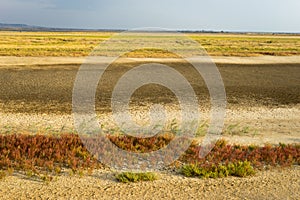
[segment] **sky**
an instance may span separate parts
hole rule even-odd
[[[82,28],[105,29],[126,29],[148,27],[157,27],[178,30],[204,30],[227,31],[278,32],[300,32],[300,0],[0,0],[0,23],[13,23],[34,25],[61,28]]]

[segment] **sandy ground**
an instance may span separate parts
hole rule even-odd
[[[284,143],[288,144],[300,142],[300,106],[296,106],[291,108],[269,108],[255,107],[247,110],[243,109],[235,110],[227,109],[223,134],[219,136],[231,143],[246,144],[252,144],[263,145],[267,143],[276,145],[280,143]],[[64,132],[67,133],[75,131],[73,120],[73,116],[68,114],[63,114],[15,113],[0,113],[0,123],[6,125],[1,127],[0,128],[1,133],[11,133],[21,131],[21,132],[32,133],[48,134]],[[104,128],[115,128],[111,119],[111,116],[106,114],[99,114],[98,118],[100,123],[104,125]],[[209,116],[209,112],[202,112],[202,123],[208,124]],[[203,134],[205,134],[206,129],[203,129]],[[174,110],[174,115],[176,114]]]
[[[188,178],[167,172],[159,172],[160,179],[153,182],[132,183],[128,184],[120,183],[116,182],[112,172],[106,171],[96,171],[93,175],[81,177],[65,175],[55,177],[53,181],[48,184],[44,182],[29,180],[25,177],[19,174],[8,177],[0,182],[0,199],[254,199],[274,199],[278,200],[287,199],[299,199],[300,193],[300,166],[287,169],[275,169],[259,172],[252,177],[244,178],[238,178],[232,177],[216,179],[208,179]]]
[[[65,64],[63,65],[76,64],[80,64],[85,61],[86,57],[27,57],[5,56],[0,56],[0,66],[5,67],[12,66],[10,67],[21,66],[46,65],[58,65]],[[270,56],[248,57],[234,57],[228,56],[224,57],[220,56],[212,56],[211,58],[213,62],[217,63],[230,64],[283,64],[281,63],[288,64],[292,64],[294,63],[299,64],[300,56]],[[139,60],[138,58],[133,60]],[[174,62],[174,59],[171,60]],[[145,60],[144,58],[141,60]],[[156,59],[151,59],[154,60]]]
[[[160,171],[161,179],[151,183],[123,184],[118,183],[114,180],[112,172],[106,170],[97,172],[92,176],[78,177],[60,176],[48,185],[42,182],[26,179],[19,174],[15,174],[0,181],[0,199],[26,199],[30,198],[43,199],[92,199],[129,199],[149,199],[153,198],[160,199],[256,199],[297,199],[300,195],[300,167],[295,167],[291,169],[264,171],[250,178],[243,178],[209,179],[205,180],[185,178],[168,171]],[[300,143],[300,57],[275,57],[265,56],[252,58],[214,57],[215,61],[224,81],[228,103],[226,111],[225,125],[223,137],[233,143],[249,144],[280,143]],[[77,71],[84,58],[34,58],[0,57],[0,129],[2,133],[26,132],[35,133],[70,132],[74,130],[72,116],[72,90]],[[99,86],[96,98],[96,110],[100,121],[109,122],[108,115],[110,111],[110,95],[118,77],[132,67],[132,62],[112,66],[107,72]],[[153,103],[162,103],[174,111],[177,104],[173,94],[158,87],[151,86],[138,91],[132,99],[131,107],[134,111]],[[172,60],[170,65],[186,75],[198,97],[200,108],[203,113],[203,121],[208,120],[209,96],[204,83],[196,77],[193,71],[186,70],[188,65]],[[140,63],[140,60],[130,60],[134,62]]]

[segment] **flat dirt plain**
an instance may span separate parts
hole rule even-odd
[[[17,174],[8,177],[0,182],[0,199],[66,199],[154,199],[279,199],[297,199],[300,195],[300,167],[293,167],[289,169],[275,169],[259,172],[253,177],[245,178],[203,179],[185,178],[168,171],[162,171],[160,180],[149,183],[126,184],[118,183],[113,179],[113,172],[108,170],[96,171],[93,175],[80,178],[76,176],[60,176],[48,185],[39,181],[29,180]],[[249,58],[229,57],[223,58],[218,56],[213,58],[223,78],[228,102],[223,137],[231,143],[250,144],[262,145],[266,143],[276,144],[280,142],[287,143],[300,143],[300,56],[278,57],[265,56]],[[62,57],[34,58],[11,57],[1,56],[0,61],[0,128],[2,132],[11,133],[16,131],[29,133],[44,132],[69,132],[74,130],[72,122],[72,91],[77,72],[84,58],[66,58]],[[110,111],[110,97],[114,84],[123,73],[135,66],[143,63],[138,60],[125,62],[120,61],[110,66],[99,83],[96,98],[96,110],[100,120],[107,121]],[[132,112],[141,108],[146,108],[153,103],[162,103],[167,107],[175,109],[178,103],[171,92],[156,85],[151,85],[140,89],[133,95],[131,105]],[[190,82],[198,97],[200,108],[203,113],[203,121],[209,120],[208,111],[210,107],[208,91],[204,82],[195,75],[195,71],[188,69],[190,64],[169,60],[168,65],[183,73]]]

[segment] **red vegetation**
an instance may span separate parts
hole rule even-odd
[[[31,171],[35,173],[44,172],[49,172],[60,173],[62,168],[71,168],[74,172],[87,169],[92,170],[102,166],[87,150],[82,143],[78,135],[70,134],[63,134],[59,136],[33,135],[13,134],[15,135],[0,135],[0,170],[6,170],[13,169],[21,171]],[[268,165],[273,166],[287,166],[300,164],[300,145],[287,145],[281,144],[277,146],[265,145],[264,147],[250,146],[230,145],[221,140],[215,146],[209,154],[204,158],[199,158],[199,151],[201,147],[195,145],[191,145],[184,155],[181,156],[180,161],[187,163],[196,163],[199,165],[215,165],[233,163],[240,161],[247,161],[257,168],[261,168]],[[109,138],[112,142],[121,148],[126,150],[138,152],[146,152],[159,149],[169,144],[173,137],[169,135],[163,136],[159,136],[148,139],[138,138],[123,136],[114,136],[110,135]]]

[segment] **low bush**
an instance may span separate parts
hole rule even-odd
[[[120,182],[126,183],[131,182],[149,181],[153,181],[158,179],[158,178],[157,174],[150,172],[140,173],[126,172],[122,172],[124,173],[117,174],[115,175],[116,179]]]
[[[276,146],[269,145],[261,146],[263,147],[252,145],[248,146],[236,145],[232,145],[228,144],[223,140],[219,140],[212,149],[210,153],[204,157],[200,157],[199,153],[203,147],[195,145],[192,145],[180,159],[185,163],[189,163],[196,164],[194,163],[202,164],[209,163],[217,165],[221,164],[226,165],[230,163],[236,163],[240,161],[248,161],[256,168],[262,169],[266,166],[270,166],[277,167],[277,166],[286,167],[293,165],[300,165],[300,145],[295,144],[291,144],[285,145],[281,144]]]
[[[186,176],[189,177],[211,178],[221,178],[229,176],[245,177],[248,176],[255,174],[255,171],[250,162],[246,161],[242,162],[230,163],[226,165],[220,165],[222,164],[216,165],[207,165],[203,164],[203,165],[196,164],[192,164],[184,165],[181,169],[181,173]]]
[[[102,166],[87,150],[82,143],[79,137],[75,135],[69,134],[59,136],[31,135],[16,134],[12,135],[0,135],[0,170],[4,170],[8,171],[13,169],[23,171],[30,176],[37,175],[41,173],[58,174],[62,172],[62,168],[70,168],[73,172],[77,172],[83,169],[94,169]]]
[[[70,169],[72,174],[76,173],[82,175],[86,169],[90,174],[93,170],[103,166],[85,147],[82,141],[83,138],[88,145],[98,148],[95,150],[106,151],[106,146],[99,146],[99,142],[98,138],[90,138],[86,139],[74,134],[50,135],[32,135],[16,134],[0,135],[0,177],[10,174],[15,170],[24,172],[30,176],[37,176],[44,174],[42,179],[49,180],[51,175],[60,174],[63,168]],[[257,169],[262,169],[266,166],[283,167],[300,164],[300,144],[293,144],[266,145],[261,147],[253,145],[247,146],[227,144],[224,140],[220,140],[205,157],[200,157],[199,153],[203,147],[193,143],[189,148],[179,159],[180,162],[189,165],[182,169],[187,176],[193,176],[199,174],[204,177],[219,177],[231,175],[238,176],[244,176],[249,174],[253,167]],[[108,135],[107,138],[115,145],[127,151],[138,152],[143,153],[158,150],[168,145],[174,136],[169,134],[165,134],[149,138],[137,138],[126,136]]]

